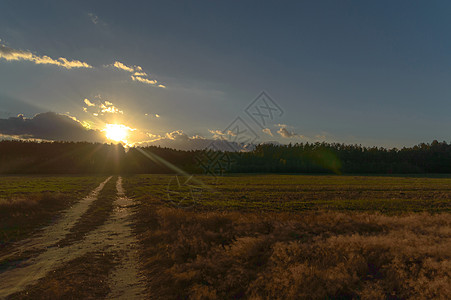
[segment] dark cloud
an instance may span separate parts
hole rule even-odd
[[[0,134],[7,136],[13,136],[28,139],[37,139],[59,141],[77,141],[100,142],[105,142],[106,140],[101,131],[88,129],[83,126],[80,122],[66,115],[54,113],[55,112],[47,112],[35,115],[33,118],[26,118],[21,115],[17,117],[11,117],[7,119],[0,119]]]

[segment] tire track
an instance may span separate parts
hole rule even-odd
[[[134,204],[130,198],[126,197],[122,185],[122,178],[119,176],[116,187],[118,192],[116,222],[116,233],[123,238],[113,240],[115,243],[115,250],[121,254],[120,263],[110,276],[109,284],[111,291],[106,299],[147,299],[145,291],[144,277],[139,272],[138,267],[139,263],[138,248],[138,241],[132,231],[130,218]]]
[[[11,260],[17,260],[35,253],[41,252],[48,248],[53,246],[70,232],[70,230],[87,210],[91,204],[95,201],[107,182],[113,177],[111,175],[85,197],[64,212],[62,214],[54,224],[48,225],[31,237],[17,242],[13,246],[12,252],[0,257],[0,262],[5,262]]]
[[[109,277],[110,295],[106,298],[123,299],[146,299],[144,281],[138,271],[137,241],[131,229],[132,224],[130,219],[132,210],[133,203],[131,199],[125,197],[122,185],[122,179],[120,176],[116,183],[116,187],[118,194],[114,202],[114,209],[112,214],[108,220],[101,226],[87,234],[80,242],[62,247],[53,247],[49,248],[44,252],[29,260],[18,268],[10,270],[0,274],[0,298],[5,298],[21,291],[25,290],[29,286],[39,284],[39,281],[45,280],[48,273],[59,268],[63,268],[69,262],[90,252],[101,251],[119,254],[117,258],[119,265]],[[86,272],[91,271],[87,268]]]
[[[100,193],[95,201],[90,206],[87,210],[70,229],[68,234],[62,239],[54,246],[60,247],[64,247],[82,240],[88,234],[104,224],[111,216],[115,206],[114,202],[117,194],[114,181],[106,184],[104,189]]]

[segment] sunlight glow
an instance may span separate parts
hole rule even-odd
[[[127,143],[127,141],[128,133],[133,130],[131,128],[124,125],[118,124],[106,124],[105,128],[104,130],[107,138],[114,141]]]

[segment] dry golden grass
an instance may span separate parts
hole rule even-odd
[[[8,243],[12,242],[21,238],[36,228],[45,224],[58,212],[70,205],[76,199],[66,194],[45,192],[25,195],[19,195],[0,199],[0,250]]]
[[[9,198],[0,198],[0,209],[3,210],[18,210],[30,208],[34,207],[47,198],[48,194],[34,194],[36,195],[26,196],[22,195],[18,196],[14,196]],[[58,196],[54,194],[53,196]]]
[[[202,212],[188,211],[143,203],[137,215],[138,223],[137,231],[142,244],[142,252],[150,293],[154,299],[225,299],[238,298],[261,299],[310,299],[343,298],[380,299],[392,298],[415,299],[449,299],[451,293],[451,215],[447,213],[439,214],[422,213],[391,216],[374,213],[347,213],[332,211],[306,212],[301,214],[278,213]]]
[[[13,242],[23,238],[27,236],[40,227],[50,224],[58,215],[62,211],[83,197],[91,190],[97,186],[105,178],[98,176],[91,176],[87,177],[81,176],[4,176],[0,178],[0,252],[7,251],[7,247]]]

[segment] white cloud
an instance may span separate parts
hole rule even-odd
[[[228,130],[227,133],[227,135],[234,136],[238,135],[234,132],[230,130]]]
[[[283,124],[278,124],[276,125],[280,127],[277,133],[284,138],[305,138],[304,136],[288,130],[287,127],[287,125]]]
[[[149,133],[147,133],[148,140],[133,143],[134,146],[156,146],[165,147],[182,150],[190,150],[217,149],[221,149],[226,151],[230,151],[231,147],[238,149],[244,149],[243,147],[233,142],[229,142],[224,140],[217,140],[209,139],[199,135],[189,136],[181,130],[177,130],[166,134],[162,136]]]
[[[132,73],[135,71],[133,67],[130,67],[118,61],[115,61],[113,65],[116,68]]]
[[[111,102],[107,100],[102,100],[100,96],[96,96],[96,103],[91,102],[91,101],[85,97],[84,102],[87,106],[88,107],[83,107],[83,111],[91,113],[95,116],[97,116],[107,114],[123,114],[124,112],[117,107]]]
[[[55,59],[45,55],[42,56],[36,55],[29,51],[14,49],[0,43],[0,59],[4,59],[8,61],[29,61],[38,64],[49,64],[68,69],[77,68],[93,68],[92,66],[85,62],[77,60],[69,60],[66,58],[62,57]],[[157,84],[157,80],[148,79],[148,74],[144,72],[141,66],[128,66],[118,61],[116,61],[111,65],[118,69],[126,71],[134,74],[130,76],[132,80],[151,85],[155,85],[161,88],[166,88],[166,86],[162,84]],[[93,14],[88,14],[96,25],[95,21],[99,18]],[[94,106],[89,104],[85,102],[89,106]]]
[[[220,130],[209,130],[211,129],[207,130],[212,134],[213,134],[213,139],[221,139],[233,137],[237,135],[236,133],[230,130],[229,130],[226,132],[224,132]]]
[[[136,76],[131,75],[132,80],[135,81],[141,82],[147,84],[154,85],[158,82],[155,80],[149,80],[149,79]]]
[[[221,139],[227,134],[225,133],[220,130],[212,130],[208,129],[208,130],[212,135],[213,133],[213,139]]]
[[[106,102],[100,104],[101,113],[111,113],[113,114],[118,113],[123,114],[123,111],[118,109],[118,108],[113,105],[114,104],[108,101],[104,101]]]
[[[225,133],[224,133],[220,130],[212,130],[208,129],[209,132],[216,135],[225,135]]]
[[[122,70],[129,72],[134,74],[130,76],[132,80],[151,85],[156,85],[161,88],[166,88],[166,86],[162,84],[157,84],[157,80],[153,80],[144,77],[148,77],[147,73],[143,71],[142,67],[138,66],[128,66],[118,61],[113,62],[113,67]]]
[[[178,130],[170,133],[166,133],[165,137],[168,139],[173,140],[187,140],[190,138],[184,132],[183,134],[183,130]]]
[[[92,68],[92,66],[84,62],[76,60],[71,61],[65,58],[61,57],[55,60],[50,57],[46,56],[39,56],[34,54],[29,51],[19,50],[8,47],[0,43],[0,57],[8,61],[19,61],[21,60],[34,62],[36,64],[49,64],[54,65],[68,69],[77,68]]]
[[[158,135],[155,135],[151,133],[148,132],[146,133],[147,135],[151,140],[145,142],[154,142],[162,139],[162,136]]]
[[[145,113],[145,116],[153,117],[160,118],[160,115],[159,114],[155,114]]]
[[[89,106],[95,106],[95,104],[91,102],[90,101],[89,99],[85,98],[84,101],[85,104]]]
[[[147,76],[148,74],[144,72],[136,72],[132,75],[137,76]]]
[[[265,128],[261,131],[271,136],[273,136],[273,134],[269,128]]]
[[[113,106],[109,106],[111,107],[103,107],[101,111],[103,113],[118,113],[123,114],[123,111],[120,110]]]

